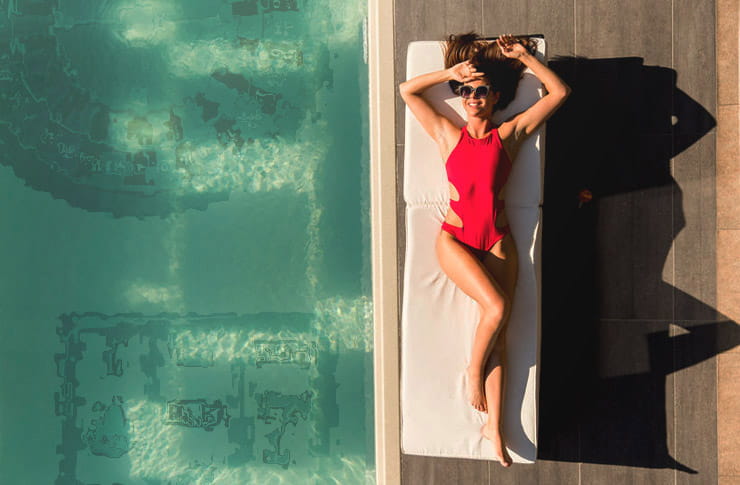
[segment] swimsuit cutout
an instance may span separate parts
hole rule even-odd
[[[450,199],[450,207],[462,221],[462,227],[457,227],[445,222],[441,225],[443,230],[451,234],[458,240],[476,249],[488,251],[510,231],[508,224],[503,227],[496,227],[496,219],[506,203],[498,198],[509,176],[512,165],[499,137],[497,127],[485,137],[481,139],[472,138],[464,126],[457,144],[449,156],[446,165],[448,179],[458,192],[459,200]]]

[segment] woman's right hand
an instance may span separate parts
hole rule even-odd
[[[518,59],[523,55],[528,53],[527,49],[524,47],[519,39],[510,34],[504,34],[496,40],[496,42],[502,54],[507,58]]]
[[[477,71],[475,67],[471,61],[467,60],[457,64],[449,68],[448,71],[453,81],[454,80],[463,83],[470,82],[483,77],[484,73]]]

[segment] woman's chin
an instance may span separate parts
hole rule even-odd
[[[468,117],[470,118],[474,117],[483,118],[487,118],[491,115],[486,113],[486,110],[478,108],[477,109],[467,108],[466,111]]]

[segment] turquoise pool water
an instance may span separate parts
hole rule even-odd
[[[0,484],[244,484],[375,483],[367,118],[367,71],[363,38],[366,7],[360,0],[35,0],[0,0],[0,189],[3,193],[0,312]]]

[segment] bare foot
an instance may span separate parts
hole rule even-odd
[[[501,434],[497,429],[489,429],[487,425],[481,426],[481,432],[486,438],[490,440],[493,446],[495,458],[500,462],[502,466],[507,467],[511,466],[511,460],[505,448]]]
[[[472,406],[479,411],[483,412],[487,412],[486,400],[484,394],[483,381],[479,373],[474,372],[469,367],[467,370],[467,389],[469,401]]]

